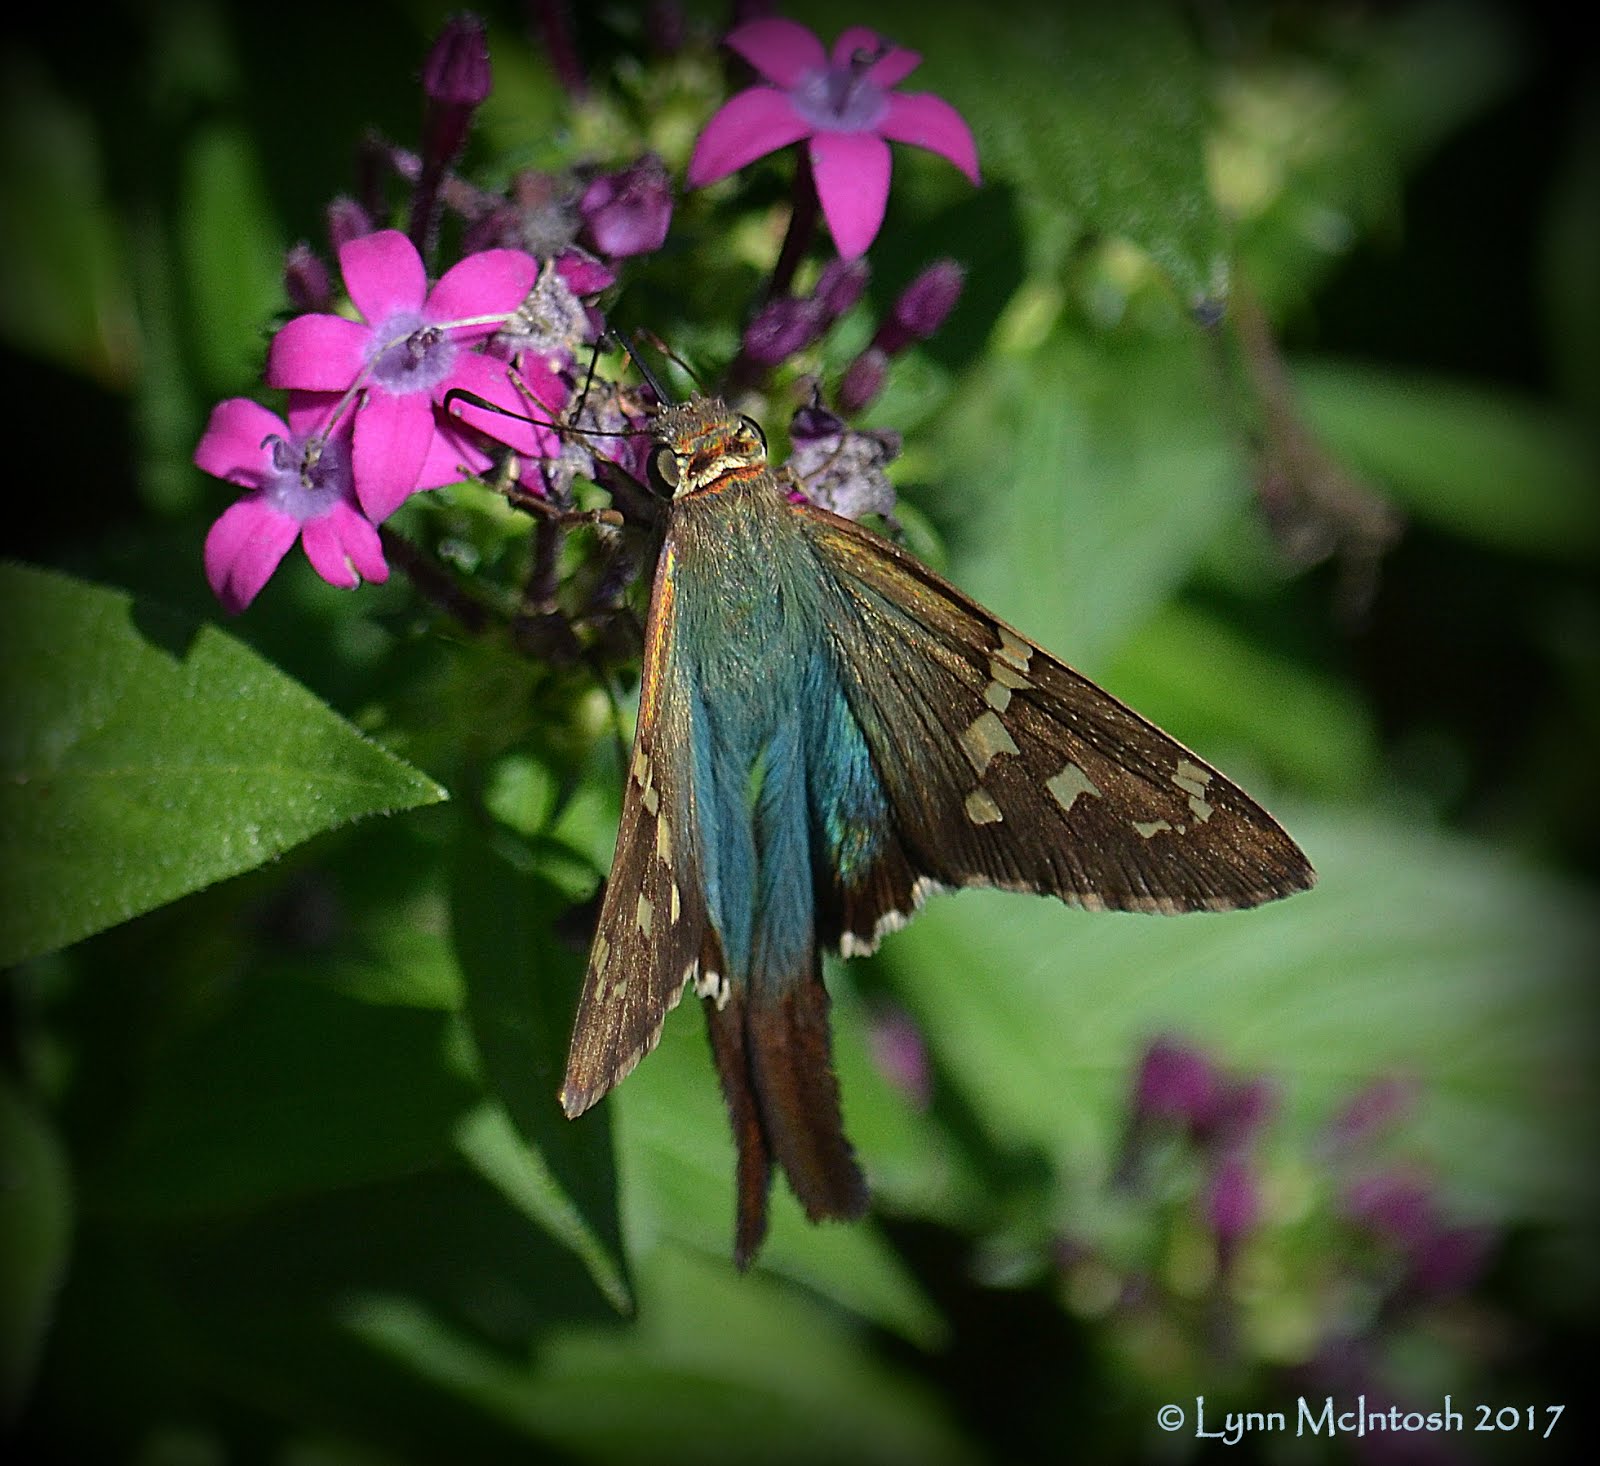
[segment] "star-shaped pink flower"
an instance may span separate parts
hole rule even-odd
[[[862,26],[845,30],[828,53],[814,33],[788,19],[768,18],[738,26],[724,40],[770,84],[756,85],[734,96],[712,117],[697,142],[686,176],[690,187],[706,186],[774,150],[806,139],[820,206],[842,259],[853,259],[866,251],[880,227],[886,205],[891,167],[889,140],[910,143],[943,155],[977,184],[979,180],[975,143],[965,122],[951,105],[931,94],[897,92],[892,89],[921,62],[918,53],[894,46]]]
[[[444,274],[430,290],[422,260],[411,241],[399,231],[387,230],[352,239],[339,249],[346,291],[363,320],[328,314],[306,314],[288,321],[271,343],[266,374],[268,385],[308,391],[343,393],[359,380],[365,396],[355,416],[353,459],[356,492],[363,510],[374,523],[388,517],[412,491],[440,486],[487,467],[490,460],[434,409],[452,388],[466,390],[516,413],[525,407],[501,360],[473,348],[495,333],[524,301],[537,276],[536,260],[521,250],[491,249],[469,255]],[[548,430],[461,407],[462,419],[492,428],[494,435],[529,456],[547,456],[560,448]]]
[[[298,537],[316,573],[332,585],[352,589],[361,579],[382,583],[389,573],[377,531],[357,506],[351,467],[350,418],[328,431],[330,415],[339,398],[334,394],[296,393],[289,398],[286,421],[251,399],[235,398],[218,403],[197,446],[193,461],[204,471],[251,491],[225,511],[207,535],[204,558],[209,584],[230,614],[240,612],[254,599]]]

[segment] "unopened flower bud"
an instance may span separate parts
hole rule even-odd
[[[896,301],[889,318],[880,326],[873,343],[891,357],[913,343],[928,339],[940,328],[959,299],[964,284],[965,270],[952,259],[943,259],[928,267],[905,289]]]
[[[333,301],[333,289],[331,275],[327,265],[304,241],[290,247],[285,259],[284,274],[285,292],[293,308],[300,312],[329,312]]]
[[[672,189],[666,169],[660,157],[651,152],[623,170],[593,178],[581,197],[579,206],[588,240],[597,253],[613,258],[647,254],[659,249],[665,240],[672,217]]]
[[[854,416],[875,400],[882,390],[887,377],[888,360],[886,354],[876,346],[869,346],[847,367],[840,384],[838,398],[841,410],[846,416]]]

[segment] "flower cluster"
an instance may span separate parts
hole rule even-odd
[[[1328,1123],[1308,1157],[1271,1153],[1266,1142],[1278,1099],[1265,1078],[1231,1074],[1195,1045],[1163,1037],[1147,1046],[1133,1078],[1125,1136],[1101,1224],[1112,1245],[1087,1230],[1060,1241],[1056,1252],[1068,1296],[1094,1297],[1129,1339],[1193,1337],[1196,1351],[1214,1358],[1220,1347],[1241,1363],[1267,1330],[1253,1311],[1268,1306],[1280,1331],[1285,1317],[1299,1317],[1292,1343],[1280,1333],[1259,1363],[1293,1361],[1295,1387],[1387,1399],[1399,1392],[1385,1371],[1392,1343],[1408,1329],[1434,1327],[1433,1311],[1460,1304],[1481,1275],[1498,1238],[1489,1228],[1461,1222],[1417,1161],[1389,1154],[1397,1119],[1415,1102],[1415,1086],[1390,1077],[1366,1086]],[[1169,1377],[1174,1360],[1163,1352],[1158,1368]],[[1264,1306],[1261,1278],[1277,1279]],[[1123,1203],[1133,1203],[1140,1220],[1120,1215]],[[1142,1231],[1146,1252],[1129,1242]]]
[[[268,349],[264,384],[285,394],[282,417],[243,397],[216,407],[194,453],[198,467],[246,490],[212,527],[204,553],[211,588],[231,613],[249,606],[297,539],[324,580],[341,587],[385,580],[400,540],[386,522],[409,498],[509,464],[523,504],[536,497],[558,512],[570,507],[573,475],[598,476],[592,450],[573,433],[610,437],[607,460],[636,470],[652,404],[593,380],[593,352],[608,328],[596,300],[617,282],[623,262],[662,251],[674,220],[675,194],[667,162],[650,151],[609,170],[581,162],[563,173],[519,172],[504,193],[484,193],[455,172],[492,78],[482,24],[469,15],[448,24],[421,68],[425,107],[420,152],[379,144],[362,173],[397,178],[407,193],[399,209],[376,190],[330,204],[327,227],[343,291],[316,250],[297,244],[285,262],[285,291],[299,313],[282,325]],[[724,41],[765,80],[731,98],[708,121],[687,164],[687,186],[700,189],[781,148],[802,144],[789,234],[764,291],[751,308],[725,390],[731,395],[755,388],[816,344],[860,299],[870,279],[864,255],[882,223],[890,178],[890,140],[938,151],[977,182],[976,153],[966,123],[940,98],[895,90],[920,59],[859,26],[846,31],[830,49],[795,22],[772,18],[737,26]],[[899,445],[892,433],[860,433],[844,421],[874,397],[890,355],[935,329],[960,292],[960,267],[943,260],[904,294],[831,413],[814,393],[795,420],[791,479],[805,493],[848,513],[887,512],[894,499],[882,470]],[[796,295],[793,283],[813,244],[819,206],[839,254],[818,264],[811,289]],[[446,213],[457,217],[460,258],[432,274]]]

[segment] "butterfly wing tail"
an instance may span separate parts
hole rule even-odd
[[[765,1235],[771,1168],[776,1161],[811,1220],[858,1218],[868,1207],[868,1188],[843,1130],[838,1084],[832,1066],[827,993],[815,964],[809,975],[771,995],[731,992],[723,1006],[707,1005],[710,1037],[738,1149],[738,1212],[734,1260],[742,1270],[752,1260]]]

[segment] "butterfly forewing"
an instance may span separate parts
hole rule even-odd
[[[617,843],[579,1005],[561,1098],[568,1115],[580,1114],[622,1079],[657,1042],[665,1016],[691,983],[711,981],[718,966],[716,937],[708,922],[693,829],[688,688],[673,656],[676,622],[671,540],[663,548],[648,618],[640,714],[629,763]]]
[[[833,628],[849,701],[889,797],[898,841],[886,845],[869,878],[915,905],[929,885],[988,885],[1046,893],[1086,907],[1170,912],[1250,906],[1306,888],[1314,877],[1300,849],[1254,801],[1190,751],[990,614],[898,548],[852,522],[804,505],[799,508],[837,607]],[[858,901],[836,935],[848,950],[861,950],[911,907],[901,906],[877,915]]]

